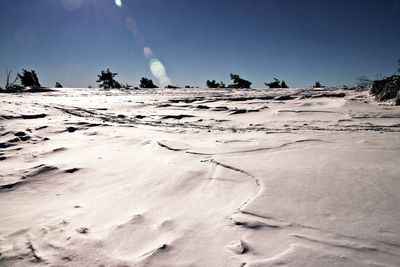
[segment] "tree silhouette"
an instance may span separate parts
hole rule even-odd
[[[315,88],[322,88],[323,87],[319,81],[316,81],[314,86],[312,87]]]
[[[135,87],[127,83],[121,87],[124,89],[132,89]]]
[[[274,79],[273,77],[274,81],[269,83],[263,83],[270,88],[279,88],[281,87],[280,80],[279,80],[275,78]]]
[[[37,75],[34,70],[28,71],[24,69],[22,70],[22,74],[18,74],[18,78],[20,79],[22,86],[27,87],[40,87],[39,79],[38,79]]]
[[[226,88],[226,86],[224,82],[222,81],[219,82],[219,83],[214,80],[207,80],[206,83],[207,87],[210,88]]]
[[[56,81],[55,88],[62,88],[64,87],[60,84],[62,83],[57,82]]]
[[[285,82],[285,81],[282,80],[282,82],[279,80],[275,78],[272,78],[275,80],[269,83],[263,83],[270,88],[288,88],[288,86]]]
[[[142,77],[140,81],[140,83],[139,87],[142,88],[158,88],[153,82],[152,80],[144,77]]]
[[[168,85],[166,86],[165,87],[165,88],[170,89],[178,89],[182,88],[178,86]]]
[[[233,84],[228,85],[228,88],[250,88],[252,83],[249,81],[242,79],[239,75],[230,73],[230,79],[233,80]]]
[[[214,80],[210,81],[211,80],[207,80],[206,83],[207,87],[210,88],[219,88],[220,86],[221,85]]]
[[[400,74],[400,59],[398,59],[398,67],[399,65],[398,71]]]
[[[119,73],[113,73],[107,68],[106,72],[102,70],[100,75],[98,75],[99,79],[95,82],[99,83],[99,87],[102,88],[107,89],[114,88],[119,89],[121,88],[121,84],[113,78]]]

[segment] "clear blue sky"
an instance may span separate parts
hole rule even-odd
[[[149,59],[156,58],[163,64],[172,84],[204,86],[207,79],[224,80],[227,84],[230,72],[236,73],[253,82],[253,87],[263,87],[263,83],[275,77],[283,79],[291,86],[308,86],[318,80],[327,85],[354,84],[356,78],[364,74],[372,78],[379,74],[393,74],[397,68],[397,60],[400,56],[400,0],[395,0],[125,0],[0,0],[0,83],[4,85],[6,67],[18,73],[23,68],[36,70],[43,85],[52,86],[59,80],[64,86],[74,87],[94,85],[99,71],[108,68],[119,73],[117,81],[137,85],[143,75],[156,81],[149,68]],[[146,57],[143,52],[144,47],[150,47],[155,54]]]

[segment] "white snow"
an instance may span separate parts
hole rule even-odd
[[[223,90],[199,89],[110,91],[65,88],[49,93],[0,94],[0,266],[46,265],[59,266],[248,266],[399,266],[400,259],[400,108],[373,103],[365,92],[335,89],[313,90],[294,89],[280,90]],[[276,96],[290,96],[290,100],[273,100]]]

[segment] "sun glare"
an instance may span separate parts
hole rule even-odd
[[[115,3],[118,7],[122,7],[122,0],[115,0]]]
[[[151,59],[149,63],[150,69],[152,73],[152,75],[158,79],[161,86],[164,87],[170,84],[171,82],[171,81],[167,75],[166,70],[163,64],[157,59]]]

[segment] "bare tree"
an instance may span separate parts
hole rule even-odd
[[[19,76],[16,76],[13,82],[10,82],[11,75],[12,71],[11,70],[9,71],[6,67],[6,81],[5,90],[8,91],[21,91],[23,88],[19,85],[17,83]]]
[[[364,75],[362,76],[358,78],[357,77],[357,81],[356,85],[358,88],[362,88],[366,89],[367,88],[371,85],[372,85],[373,81]]]

